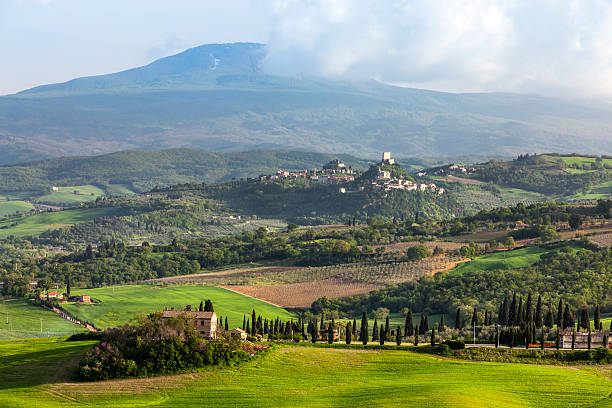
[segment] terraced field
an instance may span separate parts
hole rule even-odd
[[[504,363],[486,363],[448,360],[401,350],[318,348],[285,345],[242,365],[213,371],[144,379],[117,380],[93,383],[76,383],[69,380],[70,372],[82,354],[92,345],[88,342],[63,342],[59,339],[0,343],[0,405],[14,407],[58,407],[84,405],[111,407],[151,406],[156,407],[346,407],[369,405],[380,407],[404,406],[408,400],[411,407],[536,407],[610,407],[612,383],[605,368],[583,367],[557,367]]]
[[[105,195],[104,190],[92,185],[84,185],[80,186],[74,186],[58,187],[58,191],[53,191],[48,194],[38,197],[35,201],[40,203],[49,204],[64,205],[77,204],[83,202],[93,201],[97,198]]]

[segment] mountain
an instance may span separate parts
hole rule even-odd
[[[203,45],[153,62],[146,66],[108,75],[80,78],[61,84],[46,85],[0,98],[0,164],[9,164],[57,156],[102,154],[122,150],[157,150],[173,148],[187,148],[217,151],[234,151],[256,149],[286,149],[335,153],[344,152],[362,157],[377,157],[381,150],[393,151],[397,157],[479,155],[513,156],[519,153],[544,151],[598,153],[612,153],[612,113],[606,105],[594,106],[537,96],[495,93],[456,94],[396,87],[375,82],[348,82],[306,77],[287,78],[270,75],[262,68],[267,49],[263,44],[240,43]]]

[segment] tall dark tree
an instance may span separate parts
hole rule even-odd
[[[401,345],[402,341],[402,334],[401,327],[399,324],[396,330],[396,345]]]
[[[390,326],[389,317],[387,314],[385,322],[385,339],[387,339],[389,337],[390,333]]]
[[[204,303],[202,300],[199,305],[199,306],[198,310],[200,311],[204,311]]]
[[[525,307],[525,312],[524,321],[528,323],[533,321],[534,319],[533,313],[532,296],[531,291],[528,295],[527,301]]]
[[[508,325],[509,323],[509,309],[508,298],[509,297],[505,296],[498,315],[498,320],[499,324],[504,325]]]
[[[229,329],[228,319],[226,315],[225,320],[224,328],[227,332]]]
[[[563,301],[561,298],[559,301],[557,312],[557,327],[561,329],[563,329],[564,325],[563,318],[563,313],[564,309],[563,305]]]
[[[535,322],[537,327],[540,328],[542,327],[543,321],[542,301],[541,294],[540,296],[539,294],[538,299],[536,306],[535,315]]]
[[[520,297],[518,306],[517,311],[515,315],[516,319],[514,323],[515,326],[521,325],[523,323],[524,319],[523,302],[522,297]]]
[[[376,341],[379,340],[379,336],[378,329],[377,319],[374,320],[372,335],[372,341]]]
[[[445,316],[443,313],[440,318],[439,329],[440,333],[441,332],[445,331]]]
[[[554,317],[553,313],[552,308],[549,307],[544,324],[546,327],[550,328],[554,327]]]
[[[508,320],[507,324],[512,326],[515,325],[518,320],[517,317],[517,304],[516,293],[513,294],[513,299],[510,305],[509,312]]]
[[[569,308],[569,304],[566,304],[565,307],[563,315],[563,325],[562,329],[565,329],[571,326],[573,326],[570,309]]]
[[[414,346],[418,346],[419,338],[419,329],[418,325],[417,325],[414,330],[414,338],[413,343],[414,341]]]
[[[478,319],[477,310],[478,309],[474,308],[471,322],[470,326],[473,327],[477,325],[478,325]]]
[[[319,333],[318,334],[317,322],[315,321],[311,323],[311,331],[310,329],[311,341],[312,343],[316,343],[318,339]]]
[[[357,327],[356,319],[354,317],[352,324],[352,333],[351,333],[354,339],[355,338],[356,340],[356,335],[357,331],[356,327]]]
[[[383,325],[381,323],[380,328],[380,337],[379,339],[380,345],[384,345],[386,340],[386,332]]]
[[[363,312],[361,320],[361,332],[360,332],[362,344],[366,345],[368,341],[369,334],[368,321],[366,312]]]
[[[432,327],[431,332],[430,343],[431,347],[434,347],[435,345],[435,327]]]
[[[243,317],[242,330],[246,330],[246,317],[244,314]]]
[[[250,326],[250,322],[248,319],[246,322],[246,329],[245,331],[250,334],[251,334]]]
[[[204,307],[204,311],[209,312],[214,312],[214,309],[213,304],[211,300],[207,299],[205,302]]]
[[[350,321],[346,323],[346,331],[345,338],[346,344],[351,344],[352,336],[352,325]]]
[[[251,335],[254,336],[257,334],[257,318],[255,310],[253,308],[252,312],[251,321]]]
[[[594,313],[594,329],[597,331],[599,331],[601,327],[601,322],[600,317],[601,319],[600,312],[600,308],[597,304]]]
[[[331,321],[328,325],[327,335],[328,339],[328,344],[333,344],[334,340],[334,326],[333,328]]]
[[[461,310],[458,308],[456,313],[455,326],[458,330],[462,329],[462,319]]]
[[[409,308],[407,315],[406,314],[405,329],[405,333],[406,337],[411,336],[413,333],[413,317],[412,312]]]

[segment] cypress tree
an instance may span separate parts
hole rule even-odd
[[[559,350],[560,346],[560,338],[559,327],[557,327],[556,334],[556,349]]]
[[[352,324],[352,337],[356,339],[356,335],[357,329],[356,330],[357,325],[356,320],[354,317]]]
[[[386,336],[386,330],[385,332],[384,327],[381,323],[380,328],[380,340],[379,338],[380,345],[384,345],[385,344]]]
[[[389,317],[387,314],[385,324],[385,340],[390,334],[390,328]]]
[[[597,304],[594,313],[594,327],[597,332],[598,330],[599,332],[601,323],[600,318],[600,308]]]
[[[443,313],[440,318],[439,329],[441,332],[445,331],[445,316]]]
[[[553,328],[554,326],[554,319],[552,309],[549,307],[546,317],[544,325],[549,328]]]
[[[431,332],[431,336],[430,341],[431,347],[434,347],[435,345],[435,327],[432,327]]]
[[[346,344],[351,344],[352,336],[352,326],[350,320],[346,325],[346,333],[345,337],[346,341]]]
[[[561,298],[559,301],[557,313],[557,327],[563,329],[564,325],[563,320],[563,309],[564,311],[563,305],[563,301]]]
[[[401,327],[399,324],[396,330],[396,345],[400,346],[402,342],[402,334]]]
[[[376,341],[379,340],[379,336],[378,329],[377,319],[374,320],[372,336],[372,341]]]
[[[527,302],[525,308],[525,317],[524,321],[528,322],[532,322],[534,317],[533,315],[532,304],[532,296],[531,291],[528,295],[528,297]]]
[[[488,321],[489,317],[488,310],[485,310],[484,320],[483,324],[485,325],[483,326],[487,326],[488,325]]]
[[[214,312],[214,309],[212,301],[207,299],[205,302],[204,307],[204,311],[210,312]]]
[[[463,329],[462,328],[462,319],[461,312],[460,308],[458,308],[456,314],[455,327],[459,330]]]
[[[513,294],[513,299],[510,305],[508,320],[507,324],[511,326],[514,326],[517,321],[518,321],[516,316],[517,314],[517,304],[516,293]]]
[[[571,323],[571,314],[568,303],[567,305],[566,303],[563,316],[563,325],[562,329],[566,329],[566,328],[570,327],[570,323],[573,327],[573,323]]]
[[[573,326],[572,331],[572,338],[571,349],[573,350],[575,349],[576,331],[575,326]]]
[[[509,325],[509,307],[508,298],[509,297],[505,296],[504,301],[502,305],[503,311],[502,309],[503,317],[503,322],[499,322],[503,325]]]
[[[542,303],[541,294],[540,296],[539,294],[538,299],[536,306],[535,315],[535,322],[537,327],[541,329],[543,322]]]
[[[246,323],[246,332],[249,334],[251,334],[250,326],[250,322],[248,320]]]
[[[471,327],[478,325],[478,321],[477,310],[478,309],[474,308],[471,322]]]
[[[224,327],[227,332],[229,329],[228,319],[226,315],[225,319],[225,323]]]
[[[198,310],[200,311],[204,311],[204,303],[202,300],[199,305],[199,306]]]
[[[328,325],[327,336],[328,334],[328,344],[333,344],[334,340],[334,329],[331,322]]]
[[[246,328],[246,317],[244,314],[243,317],[242,330],[245,330]]]
[[[322,311],[321,315],[321,319],[320,326],[322,329],[324,326],[324,314]]]
[[[421,334],[426,334],[429,329],[429,322],[428,317],[429,316],[425,315],[423,317],[423,322],[421,328]]]
[[[418,325],[417,325],[414,330],[414,346],[418,346],[419,334],[419,329]]]
[[[318,332],[316,320],[315,322],[311,322],[310,327],[311,342],[314,343],[316,343],[318,339]]]
[[[517,313],[514,315],[516,316],[515,325],[520,325],[522,324],[524,320],[523,311],[523,304],[522,297],[520,297],[519,300],[518,308],[517,309]]]
[[[367,316],[366,312],[363,312],[361,322],[361,331],[360,336],[361,334],[361,340],[364,346],[365,345],[366,345],[368,341],[369,334],[368,333],[369,329],[368,328],[368,323]]]
[[[251,335],[254,336],[257,334],[257,319],[255,310],[253,308],[252,312],[251,325]]]
[[[412,312],[409,308],[407,315],[406,314],[405,329],[405,333],[406,337],[411,336],[413,333],[413,319]]]

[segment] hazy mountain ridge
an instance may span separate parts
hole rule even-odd
[[[268,75],[260,69],[266,46],[259,44],[207,44],[154,62],[146,66],[113,74],[77,79],[61,84],[45,85],[12,96],[0,97],[0,163],[8,164],[56,156],[99,154],[128,149],[194,148],[221,151],[231,151],[262,148],[289,149],[350,154],[376,158],[381,150],[389,150],[400,156],[514,155],[526,152],[556,151],[561,152],[612,153],[612,116],[607,107],[595,108],[537,96],[494,93],[488,94],[454,94],[389,86],[372,81],[356,83],[315,78],[287,78]]]

